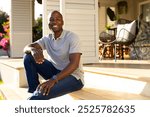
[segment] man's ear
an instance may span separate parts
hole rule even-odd
[[[49,23],[48,26],[51,31],[51,27]]]

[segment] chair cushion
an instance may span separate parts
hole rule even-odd
[[[125,24],[118,24],[117,27],[117,32],[116,36],[117,42],[120,41],[128,41],[133,38],[130,38],[130,33],[134,35],[135,35],[136,31],[136,20],[132,21],[131,23]]]

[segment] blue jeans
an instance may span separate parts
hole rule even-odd
[[[58,83],[57,83],[51,88],[50,93],[46,96],[41,92],[36,92],[36,89],[39,84],[40,84],[38,74],[39,74],[46,80],[50,78],[54,75],[59,74],[57,73],[61,72],[61,71],[55,68],[52,64],[52,63],[45,59],[45,61],[41,64],[37,64],[34,59],[32,55],[30,54],[25,54],[24,59],[24,65],[29,88],[28,91],[28,92],[33,93],[33,96],[32,96],[28,99],[33,100],[46,100],[60,96],[74,91],[79,90],[83,87],[81,80],[77,80],[74,76],[70,75],[63,79],[58,81]]]

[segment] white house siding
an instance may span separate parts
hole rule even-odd
[[[98,1],[96,0],[66,0],[65,3],[65,29],[70,30],[77,33],[79,36],[81,40],[82,50],[83,54],[82,59],[84,63],[93,63],[98,62]]]
[[[11,57],[22,57],[23,55],[23,49],[25,46],[27,44],[32,42],[32,0],[11,0],[11,7],[10,24],[10,33],[11,31],[10,36],[11,36],[10,43],[10,51]]]
[[[64,29],[70,30],[78,34],[81,40],[81,44],[82,46],[81,48],[83,53],[82,60],[85,63],[93,63],[98,62],[98,0],[45,0],[44,3],[44,8],[45,6],[44,12],[45,16],[44,14],[44,34],[48,34],[49,31],[47,27],[47,18],[49,11],[54,10],[60,10],[62,13],[64,17],[64,23],[65,21]]]

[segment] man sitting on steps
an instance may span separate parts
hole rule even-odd
[[[24,48],[24,52],[26,53],[24,57],[24,65],[29,88],[28,92],[33,93],[33,95],[28,99],[33,100],[45,100],[57,97],[74,91],[79,90],[84,86],[84,80],[83,82],[84,73],[82,67],[81,60],[80,62],[81,54],[79,37],[75,34],[73,32],[67,31],[62,28],[64,23],[63,18],[63,17],[60,12],[56,11],[53,11],[50,16],[49,21],[49,28],[53,33],[41,38],[41,39],[33,43],[28,45]],[[40,84],[38,77],[38,72],[46,81]],[[44,57],[43,54],[43,50],[46,50],[48,54],[49,59],[47,61]]]

